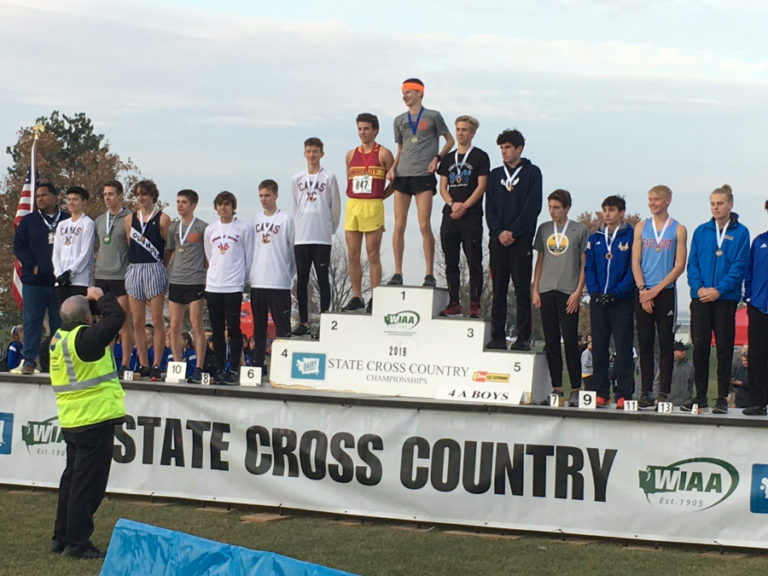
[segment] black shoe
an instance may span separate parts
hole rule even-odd
[[[372,309],[373,301],[372,296],[369,300],[367,305],[365,309],[367,315],[368,314],[372,314]]]
[[[91,542],[83,546],[76,547],[67,545],[62,552],[62,556],[78,559],[100,559],[105,557],[105,554],[96,548]]]
[[[202,370],[198,367],[196,367],[193,372],[191,376],[187,379],[187,383],[194,384],[202,384]]]
[[[486,349],[493,350],[508,350],[506,340],[502,339],[493,339],[486,345]]]
[[[768,414],[768,410],[767,410],[766,406],[755,405],[747,407],[742,410],[742,414],[749,416],[764,416]]]
[[[531,351],[530,342],[526,339],[517,338],[509,347],[510,350],[525,351]]]
[[[222,384],[226,385],[235,386],[239,386],[238,376],[236,372],[229,371],[226,375],[223,380]]]
[[[131,371],[131,368],[128,366],[121,366],[120,369],[119,374],[119,378],[123,378],[126,371]]]
[[[394,286],[402,286],[403,284],[403,278],[401,274],[394,274],[393,275],[387,283],[387,285]]]
[[[573,389],[575,390],[571,390],[569,399],[567,405],[570,407],[578,407],[579,403],[579,389]]]
[[[159,366],[153,366],[151,369],[150,373],[150,377],[151,381],[162,381],[162,374],[160,369]]]
[[[436,281],[435,277],[431,274],[429,274],[424,277],[423,287],[432,287],[432,288],[436,287]]]
[[[308,334],[309,334],[309,328],[307,324],[299,324],[297,328],[296,329],[292,331],[292,335],[295,336],[304,336]]]
[[[712,413],[717,414],[728,414],[728,403],[726,398],[718,398],[715,405],[712,410]]]
[[[643,409],[647,408],[651,408],[654,406],[654,402],[650,395],[646,394],[642,394],[638,401],[638,408]]]
[[[66,547],[66,544],[63,542],[54,538],[52,539],[50,544],[49,551],[54,554],[61,554]]]
[[[342,309],[343,312],[352,312],[365,309],[365,304],[361,298],[354,296]]]
[[[140,365],[138,369],[135,373],[138,373],[140,379],[149,379],[150,377],[151,371],[149,367],[143,366]]]
[[[225,381],[227,376],[226,372],[223,370],[219,370],[214,374],[213,379],[213,383],[216,385],[226,385]]]

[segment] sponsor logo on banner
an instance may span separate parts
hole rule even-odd
[[[417,312],[409,310],[404,310],[393,313],[384,315],[385,327],[386,325],[385,332],[400,334],[404,332],[407,333],[413,330],[420,322],[420,316]]]
[[[750,498],[750,511],[753,513],[768,514],[768,464],[752,464],[752,478]]]
[[[493,373],[485,371],[478,371],[473,373],[472,380],[476,382],[506,383],[508,383],[510,379],[510,374],[506,373]]]
[[[64,444],[63,432],[58,422],[58,417],[54,416],[43,421],[30,421],[26,424],[22,426],[22,439],[30,453],[34,453],[42,455],[53,455],[57,456],[64,453],[64,449],[62,445]]]
[[[293,353],[292,358],[292,371],[291,378],[296,379],[321,380],[325,380],[326,360],[326,354],[298,353]]]
[[[644,492],[649,503],[670,510],[695,511],[708,509],[724,501],[734,492],[739,482],[739,474],[734,466],[723,460],[705,457],[682,460],[665,466],[648,465],[645,470],[639,470],[639,486]]]
[[[12,439],[14,415],[11,413],[4,413],[0,412],[0,455],[6,455],[11,454],[12,444]]]

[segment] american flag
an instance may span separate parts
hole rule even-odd
[[[34,198],[33,197],[35,189],[35,156],[37,141],[37,135],[33,142],[31,153],[31,165],[27,172],[24,184],[20,196],[14,221],[14,230],[16,230],[22,218],[26,215],[32,212]],[[12,283],[12,295],[17,304],[19,309],[23,311],[22,287],[21,278],[21,266],[18,260],[14,257],[14,267]]]

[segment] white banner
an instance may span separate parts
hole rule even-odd
[[[213,397],[203,388],[196,394],[169,387],[168,393],[130,388],[127,396],[128,420],[117,434],[109,492],[241,503],[427,522],[652,540],[764,548],[768,539],[768,454],[763,454],[764,428],[739,424],[739,418],[719,419],[704,415],[686,417],[606,411],[586,412],[562,408],[515,407],[483,412],[476,407],[417,402],[354,399],[317,397],[260,391]],[[64,465],[64,447],[58,426],[54,396],[49,386],[2,382],[0,386],[0,483],[55,487]]]

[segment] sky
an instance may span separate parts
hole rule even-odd
[[[494,167],[502,162],[494,138],[505,128],[518,127],[527,139],[524,154],[543,170],[545,195],[556,188],[568,188],[574,199],[571,215],[597,210],[608,194],[624,194],[629,211],[647,215],[646,191],[655,184],[668,184],[674,193],[670,212],[690,229],[709,218],[708,193],[725,183],[733,186],[736,210],[754,235],[768,228],[763,205],[768,195],[762,176],[768,152],[768,38],[764,33],[768,4],[755,0],[487,0],[473,4],[451,0],[377,4],[344,0],[323,3],[302,1],[267,2],[182,0],[0,0],[0,146],[13,145],[21,128],[56,110],[69,114],[85,112],[116,153],[135,162],[144,176],[156,180],[163,200],[172,204],[177,190],[190,187],[201,193],[200,216],[212,220],[214,195],[227,188],[238,196],[240,217],[250,220],[259,208],[257,183],[273,177],[283,188],[278,207],[290,212],[289,177],[304,168],[303,140],[316,135],[326,143],[323,165],[344,181],[344,154],[358,143],[354,118],[360,112],[375,112],[381,121],[380,143],[394,149],[392,120],[404,110],[400,84],[407,77],[420,77],[426,85],[424,105],[440,111],[450,127],[457,116],[470,113],[481,122],[474,144],[488,152]],[[406,244],[406,283],[419,283],[424,272],[420,236],[412,206]],[[383,261],[385,278],[394,271],[389,234],[385,236]],[[431,218],[435,229],[439,228],[439,201]],[[0,170],[5,171],[11,158],[1,156]],[[390,206],[386,229],[393,229]]]

